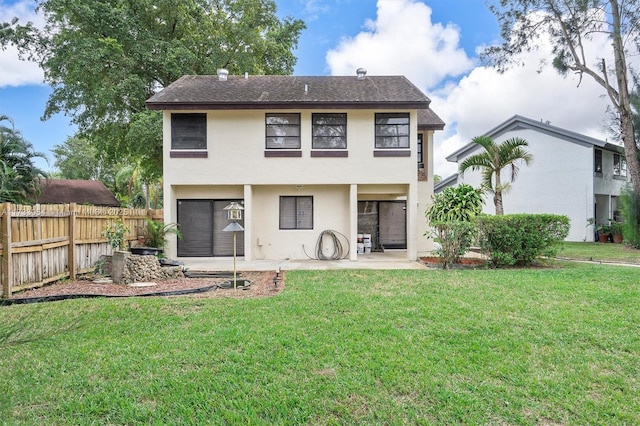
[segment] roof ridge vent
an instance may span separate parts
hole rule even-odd
[[[365,68],[358,68],[357,71],[356,70],[358,80],[362,80],[365,78],[367,71]]]
[[[217,70],[218,80],[221,81],[227,81],[228,75],[229,73],[227,69],[222,68]]]

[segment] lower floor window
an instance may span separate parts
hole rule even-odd
[[[280,229],[313,229],[313,196],[280,196]]]

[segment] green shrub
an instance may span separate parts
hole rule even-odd
[[[631,186],[627,186],[622,192],[620,197],[621,203],[621,213],[624,221],[622,227],[624,242],[629,245],[635,248],[640,248],[640,197],[633,190]]]
[[[443,259],[443,269],[449,269],[450,265],[457,263],[460,258],[470,249],[475,233],[475,226],[473,222],[459,221],[453,221],[451,222],[443,222],[437,223],[434,227],[434,234],[440,240],[441,248],[435,252]]]
[[[167,244],[166,240],[167,234],[175,234],[178,238],[182,237],[181,233],[177,227],[177,224],[171,223],[166,224],[162,222],[155,221],[147,217],[145,218],[144,237],[146,246],[158,248],[164,250]]]
[[[470,221],[482,211],[482,205],[484,202],[481,189],[476,189],[467,184],[461,184],[455,187],[448,187],[433,197],[433,202],[426,211],[425,215],[431,224],[443,222],[458,221]]]
[[[444,260],[443,268],[448,269],[450,265],[455,263],[469,250],[475,231],[475,227],[472,221],[474,217],[481,213],[483,204],[482,191],[467,184],[461,184],[456,187],[450,187],[433,197],[433,202],[426,211],[425,215],[434,231],[425,233],[425,235],[431,235],[439,239],[441,248],[435,251]]]
[[[103,232],[103,237],[107,238],[108,242],[112,246],[113,250],[122,250],[126,248],[125,237],[130,231],[129,227],[125,225],[121,218],[117,218],[117,219],[107,225]]]
[[[569,233],[570,221],[567,216],[548,214],[514,214],[501,216],[481,216],[476,219],[480,247],[487,256],[492,264],[497,267],[512,266],[527,266],[532,264],[536,258],[542,255],[555,256],[559,247],[559,243],[565,239]]]

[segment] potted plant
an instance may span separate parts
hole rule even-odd
[[[623,225],[621,222],[612,222],[611,226],[611,230],[612,238],[614,243],[622,243],[623,239],[623,235],[622,231]]]
[[[181,238],[181,234],[176,223],[170,223],[166,224],[163,222],[155,221],[149,218],[145,218],[145,225],[143,230],[145,245],[145,247],[136,247],[135,251],[142,251],[138,254],[158,254],[164,251],[167,243],[166,238],[167,235],[173,233],[179,238]],[[134,251],[132,248],[132,254]]]
[[[611,226],[607,224],[601,224],[597,227],[599,242],[604,243],[605,243],[609,241],[609,237],[611,233]]]

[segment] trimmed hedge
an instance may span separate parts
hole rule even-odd
[[[562,215],[546,214],[510,214],[512,215],[481,216],[476,218],[479,242],[481,248],[495,267],[514,266],[530,266],[536,258],[543,255],[548,256],[555,256],[558,249],[558,244],[567,237],[570,227],[570,221],[568,217]]]

